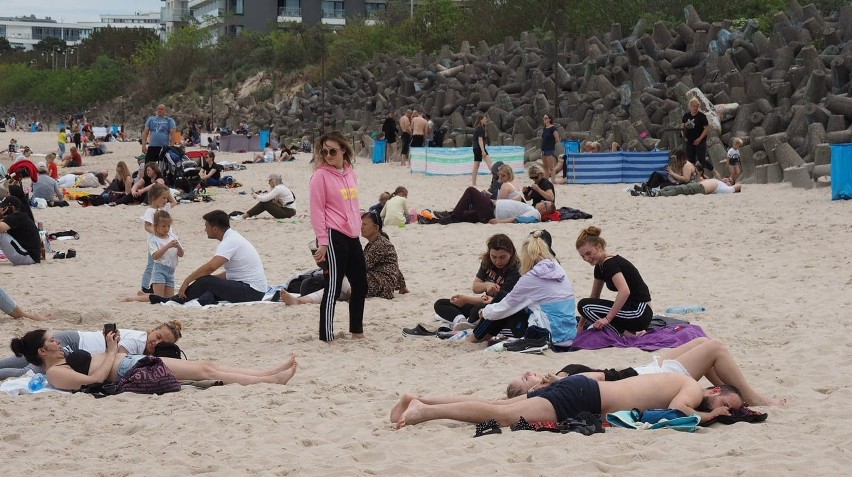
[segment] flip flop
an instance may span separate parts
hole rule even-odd
[[[501,434],[502,430],[499,424],[496,420],[489,420],[476,425],[476,432],[474,437],[479,437],[487,435],[496,434]]]
[[[420,324],[419,324],[414,328],[403,328],[402,332],[404,336],[417,337],[425,337],[436,336],[437,332],[430,331]]]

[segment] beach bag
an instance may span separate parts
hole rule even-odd
[[[177,359],[186,358],[185,354],[179,347],[179,346],[173,343],[168,343],[162,342],[157,344],[153,352],[153,356],[158,357],[172,358]]]
[[[174,375],[169,368],[165,366],[159,357],[151,356],[145,356],[118,382],[117,389],[119,393],[128,392],[147,394],[161,394],[180,391],[181,387]]]

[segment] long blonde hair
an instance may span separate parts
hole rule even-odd
[[[520,273],[524,274],[533,268],[540,260],[549,259],[556,261],[555,257],[550,252],[550,248],[543,239],[541,230],[538,230],[531,233],[529,237],[524,242],[521,247],[520,254]]]

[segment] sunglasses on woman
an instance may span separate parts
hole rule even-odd
[[[325,149],[325,148],[320,151],[323,157],[336,157],[340,149],[332,148]]]

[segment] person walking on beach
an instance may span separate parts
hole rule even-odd
[[[359,196],[357,176],[352,166],[353,148],[338,130],[320,136],[314,146],[315,170],[310,180],[310,211],[311,221],[316,237],[316,251],[313,257],[318,264],[327,263],[329,273],[324,275],[324,290],[320,310],[320,340],[328,342],[334,340],[333,323],[336,303],[339,296],[344,276],[348,278],[351,286],[351,295],[349,301],[350,324],[349,330],[353,338],[363,338],[363,323],[364,305],[368,287],[365,257],[359,238],[361,231],[362,220],[359,205]]]
[[[493,164],[486,148],[486,131],[485,127],[488,121],[488,116],[482,113],[476,118],[474,123],[473,144],[473,156],[474,160],[472,174],[472,180],[471,185],[475,188],[480,164],[484,159],[490,171]]]
[[[162,150],[170,145],[172,137],[176,130],[176,124],[174,120],[166,115],[167,111],[165,104],[159,104],[156,109],[156,115],[149,117],[146,122],[142,135],[142,152],[146,154],[146,162],[157,162]]]

